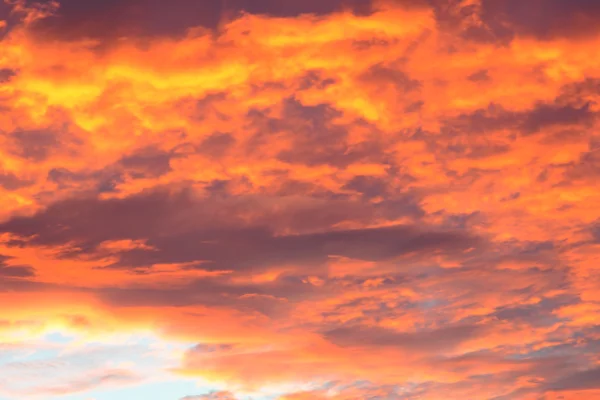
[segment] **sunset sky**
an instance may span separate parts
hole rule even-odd
[[[600,0],[60,0],[56,1],[0,0],[0,400],[600,400]]]

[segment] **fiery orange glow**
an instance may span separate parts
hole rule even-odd
[[[294,0],[166,1],[122,0],[3,0],[0,11],[0,400],[65,398],[178,400],[429,399],[600,399],[600,123],[600,2],[584,0]],[[95,344],[102,343],[106,359],[95,355]],[[138,362],[143,353],[154,361]],[[35,372],[54,364],[50,373]],[[9,377],[31,373],[21,381]]]

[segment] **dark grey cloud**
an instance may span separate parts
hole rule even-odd
[[[13,173],[0,170],[0,187],[2,187],[6,190],[13,191],[21,188],[26,187],[32,184],[32,181],[20,178]]]
[[[232,135],[228,133],[221,133],[217,132],[212,134],[204,139],[199,146],[198,150],[200,153],[210,157],[219,158],[223,157],[232,147],[236,141]]]
[[[555,314],[558,309],[564,306],[572,305],[578,303],[578,298],[571,296],[558,296],[553,298],[545,298],[536,304],[528,305],[521,305],[503,306],[496,309],[492,316],[500,320],[515,322],[535,326],[552,326],[560,322],[560,318]]]
[[[468,76],[467,79],[473,82],[483,82],[488,81],[492,78],[490,78],[488,70],[484,69],[476,72]]]
[[[116,185],[123,182],[125,178],[124,174],[125,170],[120,164],[96,171],[82,171],[74,172],[66,168],[57,167],[50,170],[47,175],[47,180],[56,183],[59,189],[64,190],[68,189],[85,193],[91,192],[93,194],[111,192],[115,191]],[[137,174],[136,177],[143,177],[143,174]]]
[[[236,305],[242,308],[244,304],[240,297],[246,294],[253,294],[259,289],[253,286],[240,286],[230,285],[218,280],[212,279],[210,280],[199,280],[191,283],[182,288],[121,288],[113,287],[94,290],[95,294],[106,302],[120,307],[139,306],[181,307],[199,304],[212,307],[227,306],[231,307]]]
[[[0,278],[29,278],[35,276],[35,270],[33,267],[26,265],[10,265],[6,262],[13,257],[2,255],[0,253]]]
[[[140,38],[158,36],[182,36],[192,27],[202,27],[216,32],[222,24],[245,13],[258,14],[279,17],[294,17],[304,14],[326,15],[346,8],[358,15],[368,15],[376,10],[375,2],[370,0],[173,0],[168,2],[145,0],[59,0],[60,6],[56,15],[38,21],[31,27],[40,39],[57,38],[64,40],[75,40],[90,38],[106,42],[112,42],[121,37]],[[545,39],[590,35],[598,32],[596,20],[600,14],[600,8],[595,0],[533,0],[525,2],[518,0],[497,1],[493,0],[483,0],[480,8],[454,0],[392,0],[396,4],[405,8],[429,8],[433,10],[440,29],[447,31],[457,31],[466,37],[481,41],[506,41],[517,35],[527,35]],[[9,7],[0,2],[0,15],[9,16]],[[484,24],[465,24],[475,15],[479,16]],[[44,5],[51,0],[41,0]]]
[[[234,8],[239,9],[255,14],[264,14],[282,17],[292,17],[304,14],[309,14],[326,15],[340,10],[344,8],[351,10],[359,14],[367,14],[372,11],[371,0],[290,0],[286,1],[274,0],[233,0]]]
[[[586,179],[595,180],[600,179],[600,144],[590,141],[591,148],[590,151],[583,153],[578,161],[569,165],[566,172],[566,176],[568,180],[563,184],[570,185],[572,180]]]
[[[256,132],[247,145],[247,152],[254,153],[269,145],[269,140],[274,135],[283,136],[290,140],[292,144],[290,148],[282,151],[277,155],[278,160],[293,164],[299,164],[311,166],[328,165],[344,168],[353,163],[363,161],[367,161],[379,163],[386,161],[386,156],[380,137],[374,132],[372,136],[359,143],[349,145],[347,127],[334,123],[334,119],[340,116],[341,112],[327,104],[322,104],[306,106],[293,97],[283,100],[283,115],[277,118],[269,116],[269,110],[251,110],[248,115],[251,127]]]
[[[47,176],[47,180],[58,184],[62,186],[69,182],[77,181],[81,181],[85,179],[85,176],[80,175],[73,172],[65,168],[57,167],[59,168],[53,168],[48,172]]]
[[[170,153],[153,148],[146,148],[137,151],[133,154],[123,157],[119,162],[126,172],[130,174],[135,178],[154,178],[159,177],[171,171],[170,161],[172,156]]]
[[[10,81],[13,77],[17,75],[17,71],[7,68],[0,68],[0,84]]]
[[[14,144],[14,153],[19,156],[32,161],[43,161],[54,151],[61,146],[61,140],[59,134],[50,130],[44,131],[17,131],[10,134],[10,138]]]
[[[97,244],[105,240],[130,239],[143,238],[147,232],[159,232],[159,227],[164,228],[167,219],[176,215],[178,210],[184,209],[192,204],[189,192],[184,191],[173,194],[167,191],[157,191],[131,197],[126,200],[113,200],[103,201],[93,198],[73,198],[53,204],[43,211],[31,217],[16,217],[0,225],[0,231],[13,233],[26,237],[32,237],[31,244],[50,245],[78,241]]]
[[[403,348],[409,350],[432,352],[442,352],[451,350],[461,343],[479,336],[483,334],[485,330],[484,327],[477,325],[459,325],[455,326],[447,326],[437,330],[433,330],[414,332],[399,332],[391,329],[368,326],[361,326],[341,327],[325,332],[325,337],[332,342],[340,346],[394,347]]]
[[[540,132],[549,127],[577,125],[588,128],[597,116],[595,112],[591,110],[589,104],[580,105],[554,103],[540,103],[530,110],[521,112],[515,112],[507,110],[500,106],[491,103],[486,109],[480,109],[470,113],[460,115],[446,122],[445,130],[449,132],[472,133],[482,133],[502,129],[514,129],[526,135]]]
[[[526,114],[521,126],[526,132],[531,133],[537,132],[546,127],[552,126],[569,125],[581,125],[585,127],[589,127],[591,122],[595,120],[597,114],[590,110],[590,104],[586,104],[580,107],[569,105],[556,105],[538,104],[532,111]]]
[[[600,243],[600,221],[596,221],[595,223],[591,224],[591,227],[589,228],[594,239],[597,243]]]
[[[86,170],[72,171],[66,168],[58,167],[50,169],[47,175],[47,180],[56,183],[60,189],[70,189],[76,191],[95,194],[114,191],[116,186],[127,178],[133,179],[156,178],[166,174],[171,171],[170,160],[187,155],[179,149],[167,151],[152,147],[138,149],[130,154],[124,156],[116,162],[99,170]],[[195,151],[192,146],[191,152]]]
[[[0,266],[0,276],[2,277],[25,278],[27,278],[35,276],[35,269],[30,266]]]
[[[345,184],[342,188],[343,189],[355,191],[363,195],[368,198],[372,198],[386,195],[388,188],[388,181],[382,178],[369,176],[364,176],[360,175],[353,178]]]
[[[137,38],[145,38],[157,36],[182,36],[191,28],[200,27],[216,31],[221,24],[244,13],[261,14],[278,17],[294,17],[306,13],[324,15],[346,8],[360,14],[366,14],[372,9],[370,0],[290,0],[286,1],[272,0],[177,0],[163,1],[141,0],[59,0],[60,7],[55,15],[38,21],[33,25],[32,29],[40,39],[55,38],[66,40],[78,40],[86,38],[110,42],[122,37]],[[49,3],[49,0],[43,0],[42,3]]]
[[[319,288],[305,282],[303,277],[288,276],[280,277],[273,282],[257,284],[241,284],[230,281],[227,276],[192,280],[185,285],[175,288],[138,288],[134,287],[122,288],[112,287],[92,290],[94,294],[107,303],[119,307],[180,307],[200,305],[210,307],[221,307],[248,312],[259,313],[272,318],[280,317],[292,311],[295,303],[302,300],[323,298],[328,294],[323,287]]]
[[[583,390],[600,389],[600,368],[595,368],[574,373],[547,385],[548,390],[556,391],[579,390]]]
[[[356,220],[368,220],[378,211],[365,208],[366,204],[338,201],[317,202],[313,208],[298,208],[292,204],[275,214],[250,197],[229,199],[219,198],[198,198],[190,189],[168,190],[163,189],[120,199],[75,198],[58,202],[32,216],[19,216],[0,224],[0,231],[17,235],[33,245],[61,245],[73,243],[77,246],[63,256],[91,255],[97,252],[98,245],[104,241],[125,239],[145,240],[154,250],[134,249],[123,252],[114,267],[141,267],[161,263],[205,262],[202,267],[213,269],[232,269],[243,270],[285,265],[310,265],[319,268],[332,254],[370,261],[388,260],[407,253],[433,251],[456,253],[482,243],[479,239],[466,232],[405,225],[367,229],[345,230],[330,230],[338,223],[352,217]],[[275,233],[277,228],[299,227],[326,230],[318,233],[280,235]],[[243,217],[251,212],[259,213],[253,221],[248,222]]]
[[[511,112],[496,104],[490,104],[487,108],[479,109],[469,113],[462,114],[446,122],[446,127],[444,128],[450,132],[473,133],[483,133],[489,131],[517,126],[521,117],[516,113]]]
[[[594,102],[600,99],[600,79],[588,77],[584,80],[565,85],[561,90],[561,93],[557,100],[563,104],[576,104],[583,106],[591,102]]]
[[[254,270],[276,266],[293,266],[302,265],[306,268],[319,268],[331,255],[335,255],[370,261],[378,261],[389,260],[407,253],[439,250],[460,251],[472,246],[478,241],[466,234],[455,232],[421,232],[416,228],[408,226],[394,226],[384,228],[351,230],[299,235],[276,236],[267,229],[255,228],[221,230],[217,229],[188,231],[179,235],[151,238],[147,243],[157,249],[152,251],[140,249],[132,250],[121,254],[121,260],[114,267],[144,266],[159,263],[181,263],[197,261],[204,261],[203,267],[210,269]]]
[[[333,137],[326,135],[327,140],[320,143],[317,148],[312,147],[318,142],[311,141],[306,138],[297,140],[294,149],[283,151],[278,155],[279,160],[293,164],[303,164],[308,166],[331,165],[342,168],[345,168],[354,163],[371,159],[376,160],[378,155],[382,150],[380,146],[373,142],[364,142],[349,146],[342,141],[336,141],[334,133]]]
[[[421,84],[419,81],[411,78],[404,72],[397,68],[397,66],[387,66],[383,64],[377,64],[372,66],[360,77],[363,81],[375,84],[383,85],[390,84],[394,86],[398,90],[402,92],[409,92],[420,88]]]
[[[336,79],[332,77],[328,77],[324,76],[325,71],[314,70],[310,70],[301,78],[300,83],[299,90],[306,90],[312,88],[324,89],[328,86],[336,83]]]
[[[60,6],[55,15],[38,21],[32,27],[33,32],[41,39],[54,38],[64,40],[71,40],[92,39],[104,41],[113,41],[121,37],[128,37],[132,38],[148,36],[171,35],[184,35],[187,29],[197,26],[216,28],[220,22],[223,9],[222,1],[201,1],[175,0],[167,2],[159,1],[131,0],[90,0],[86,1],[70,0],[59,0]]]
[[[487,376],[490,367],[494,370],[500,365],[505,365],[509,366],[520,365],[521,367],[511,371],[507,371],[505,377],[510,383],[509,388],[514,388],[516,383],[524,374],[523,370],[528,370],[531,375],[543,376],[549,379],[553,379],[572,370],[576,364],[576,359],[568,355],[546,355],[542,357],[533,357],[529,354],[514,354],[509,351],[494,351],[484,350],[446,358],[437,356],[432,357],[432,362],[436,363],[446,369],[450,369],[460,373],[467,374],[471,371],[471,378]],[[468,383],[468,377],[465,383]],[[509,396],[506,398],[515,398]]]
[[[482,0],[482,18],[489,26],[498,26],[510,31],[517,35],[533,36],[540,39],[569,38],[594,35],[600,31],[597,21],[600,16],[600,3],[595,0],[530,0],[526,1],[516,0],[506,0],[502,1],[492,0]]]

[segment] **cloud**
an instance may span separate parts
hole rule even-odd
[[[13,173],[4,171],[0,173],[0,186],[6,190],[10,191],[22,188],[30,185],[33,182],[23,179],[21,179]]]
[[[286,18],[307,14],[325,15],[347,9],[364,14],[371,10],[370,2],[353,0],[299,1],[287,1],[283,3],[266,0],[249,1],[245,0],[221,1],[211,1],[203,0],[192,3],[184,0],[173,1],[168,4],[160,2],[149,3],[138,0],[116,1],[91,1],[84,3],[71,0],[61,0],[57,10],[49,17],[37,20],[31,27],[36,36],[42,38],[56,38],[62,40],[75,40],[90,39],[111,42],[123,37],[134,39],[147,37],[184,36],[189,29],[198,28],[217,30],[224,22],[245,12]]]
[[[0,270],[0,274],[4,277],[34,277],[35,273],[33,268],[29,266],[3,266]]]
[[[470,132],[477,133],[482,133],[486,130],[510,129],[514,129],[524,134],[531,134],[540,132],[541,130],[559,126],[567,127],[571,125],[576,126],[589,126],[594,120],[596,116],[589,108],[589,103],[580,107],[569,105],[562,106],[557,104],[537,104],[533,109],[520,113],[514,113],[503,109],[494,105],[490,105],[487,109],[480,109],[469,115],[461,115],[450,125],[460,129],[464,129]]]
[[[13,265],[7,262],[13,257],[2,255],[0,253],[0,275],[4,278],[30,278],[35,276],[35,270],[33,267],[26,265]]]
[[[400,347],[416,351],[423,351],[439,353],[446,351],[450,351],[458,344],[469,339],[481,331],[481,327],[464,325],[466,326],[450,326],[434,331],[413,332],[409,333],[405,332],[396,332],[393,330],[374,327],[355,327],[339,328],[326,332],[325,336],[335,343],[345,346],[355,346]]]
[[[593,21],[600,11],[597,3],[591,0],[577,0],[566,3],[559,0],[543,1],[533,1],[525,3],[514,0],[499,3],[492,0],[482,0],[483,16],[491,23],[503,23],[517,34],[530,35],[543,40],[565,37],[571,37],[592,36],[598,33]]]
[[[3,68],[1,69],[0,70],[0,83],[8,82],[11,78],[17,74],[17,72],[11,69],[7,68]]]
[[[600,375],[600,371],[599,367],[594,369],[586,370],[572,374],[548,385],[548,389],[554,391],[581,390],[587,390],[598,389],[598,378]]]
[[[75,245],[70,254],[92,253],[101,243],[109,240],[142,239],[149,245],[149,249],[133,249],[122,252],[114,266],[137,267],[159,264],[198,262],[211,269],[242,270],[289,265],[318,266],[334,255],[372,261],[388,260],[413,252],[437,251],[458,252],[477,245],[481,240],[467,233],[400,225],[379,228],[351,229],[299,234],[277,234],[275,220],[261,218],[250,224],[236,225],[241,223],[232,210],[254,208],[254,201],[241,202],[197,198],[189,187],[181,190],[161,190],[145,193],[128,198],[103,200],[91,198],[71,199],[55,203],[45,210],[30,217],[17,217],[0,225],[0,231],[15,235],[31,245]],[[292,202],[289,212],[297,212]],[[182,217],[181,223],[174,223]]]
[[[67,356],[44,356],[26,361],[4,352],[1,388],[15,398],[65,396],[72,392],[102,400],[101,390],[130,385],[132,398],[146,398],[155,378],[177,374],[200,381],[203,387],[178,389],[176,397],[196,394],[196,398],[385,399],[593,397],[598,348],[599,263],[598,118],[600,96],[596,2],[451,0],[303,1],[256,0],[144,2],[140,0],[36,2],[21,0],[0,4],[0,303],[0,344],[35,338],[58,331],[75,335],[88,344],[114,336],[153,332],[162,343],[185,342],[152,372],[127,362],[145,352],[106,349]]]

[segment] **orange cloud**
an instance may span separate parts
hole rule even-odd
[[[600,33],[590,21],[600,12],[595,3],[582,1],[521,4],[515,1],[356,1],[257,2],[144,4],[139,0],[76,3],[72,0],[40,3],[6,0],[0,8],[0,267],[0,336],[11,344],[20,335],[32,338],[57,329],[81,334],[84,341],[118,332],[152,332],[166,339],[197,344],[182,355],[177,373],[230,390],[187,396],[193,399],[272,395],[285,399],[418,398],[593,398],[597,389],[598,262],[600,237],[599,142],[600,60],[596,54]]]

